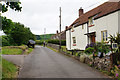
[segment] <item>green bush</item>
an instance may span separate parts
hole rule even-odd
[[[88,48],[84,51],[86,54],[92,54],[94,52],[94,48],[90,47]]]
[[[59,45],[60,44],[59,40],[48,40],[48,43],[55,44]],[[62,46],[66,46],[66,40],[61,40],[61,44]]]
[[[77,52],[75,56],[80,56],[81,53],[79,52],[78,54]]]
[[[97,52],[108,53],[110,50],[110,45],[107,45],[107,44],[103,42],[101,43],[102,42],[97,42],[95,46],[96,53]]]
[[[35,41],[37,45],[42,45],[44,41],[38,40]]]
[[[1,36],[0,39],[1,37],[2,44],[0,45],[5,46],[10,46],[9,40],[7,36]]]

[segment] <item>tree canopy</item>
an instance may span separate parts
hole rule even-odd
[[[8,8],[10,8],[16,11],[21,11],[22,9],[21,5],[20,7],[21,2],[6,2],[2,4],[2,13],[9,11],[8,10]]]
[[[4,37],[4,41],[6,38],[8,42],[9,40],[9,44],[12,45],[16,45],[27,44],[28,40],[33,39],[31,40],[35,40],[35,37],[33,33],[31,32],[30,28],[26,27],[22,24],[18,22],[14,22],[10,19],[5,18],[7,17],[2,17],[3,24],[2,25],[2,29],[6,35],[7,37],[8,38]]]

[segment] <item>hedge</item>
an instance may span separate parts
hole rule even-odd
[[[48,40],[48,43],[55,44],[59,45],[60,44],[59,40]],[[66,40],[61,40],[61,44],[62,46],[66,46]]]
[[[37,45],[42,45],[44,41],[38,40],[35,41]]]

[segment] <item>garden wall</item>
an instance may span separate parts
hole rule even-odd
[[[87,55],[75,56],[76,55],[74,52],[74,55],[70,54],[69,55],[67,49],[65,52],[63,49],[59,50],[59,45],[53,44],[48,44],[46,45],[60,51],[62,53],[68,56],[69,56],[73,57],[81,62],[85,63],[92,67],[96,67],[95,68],[100,70],[109,71],[111,65],[110,64],[110,56],[106,56],[102,58],[96,57],[95,59],[91,58],[88,56]]]
[[[46,45],[52,48],[59,50],[59,45],[49,43]]]

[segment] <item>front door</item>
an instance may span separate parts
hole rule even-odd
[[[90,37],[91,43],[95,43],[96,42],[95,39],[95,35],[90,35]]]

